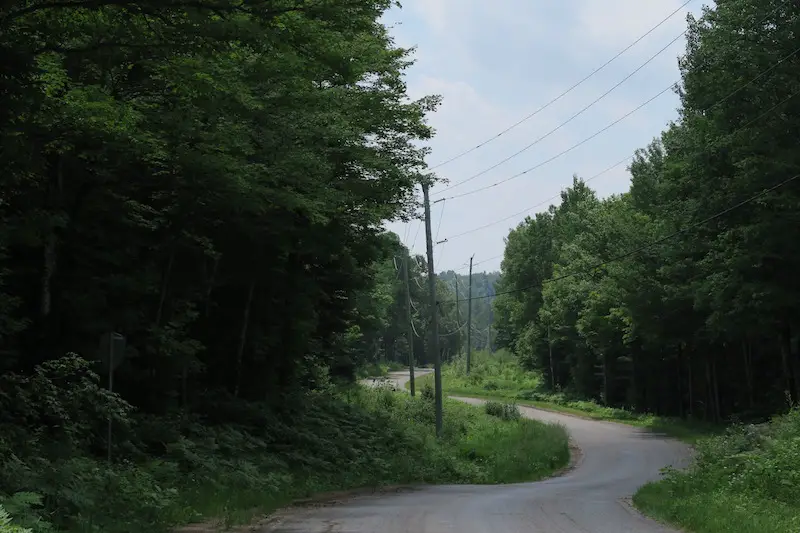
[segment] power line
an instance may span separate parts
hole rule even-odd
[[[565,189],[562,189],[559,193],[533,206],[528,207],[521,211],[514,214],[487,224],[474,228],[452,236],[447,237],[447,241],[462,237],[493,226],[500,223],[510,220],[527,213],[548,203],[560,197]],[[611,166],[585,180],[586,184],[601,176],[609,172],[624,163],[633,158],[635,156],[628,156]],[[475,263],[476,265],[481,263]]]
[[[548,159],[536,165],[516,174],[487,186],[481,187],[467,192],[445,198],[449,200],[455,199],[474,194],[500,185],[529,173],[557,159],[582,145],[606,131],[629,116],[654,100],[666,92],[671,88],[677,86],[677,82],[667,87],[657,94],[620,118],[588,137]],[[752,79],[712,105],[704,111],[707,112],[726,101],[733,96],[782,64],[787,60],[796,55],[800,51],[799,47],[787,55]]]
[[[748,127],[773,111],[799,94],[800,90],[798,90],[761,113],[757,116],[732,131],[729,135],[733,135]],[[586,180],[587,183],[627,161],[635,157],[635,154],[618,162]],[[510,217],[461,233],[448,239],[455,238],[475,232],[509,219]],[[516,216],[536,208],[561,195],[565,189],[558,194],[553,196],[549,199],[512,216]],[[728,99],[734,94],[757,79],[765,73],[763,73],[757,77],[713,105],[709,109]],[[504,253],[481,261],[474,264],[474,266],[480,264],[502,257]],[[457,270],[463,270],[467,267],[463,267]],[[800,51],[800,48],[794,52]]]
[[[527,174],[544,166],[576,149],[584,144],[600,135],[658,98],[674,87],[676,83],[674,82],[646,101],[616,120],[588,137],[542,162],[523,171],[489,185],[477,188],[467,192],[447,197],[446,199],[450,200],[465,197],[497,186]]]
[[[800,174],[797,174],[761,192],[727,208],[717,213],[656,240],[596,264],[588,268],[569,272],[563,275],[543,281],[541,285],[531,285],[517,289],[495,293],[494,296],[518,293],[538,288],[542,285],[570,278],[580,274],[591,272],[596,270],[611,263],[619,261],[658,245],[677,236],[684,234],[691,230],[706,224],[750,203],[757,200],[799,178]],[[484,299],[490,297],[487,295],[471,298],[474,299]]]
[[[686,7],[686,6],[694,0],[688,0],[649,30],[592,72],[563,92],[530,114],[495,135],[473,147],[430,168],[432,170],[450,163],[486,145],[507,133],[528,120],[532,118],[558,101],[598,73],[657,29]]]
[[[446,200],[446,199],[442,201],[442,208],[441,208],[439,220],[437,226],[436,235],[434,240],[438,240],[439,234],[441,227],[442,222],[445,208]]]
[[[667,44],[619,82],[589,104],[584,107],[565,121],[560,124],[518,151],[495,164],[461,181],[443,189],[440,193],[462,185],[475,179],[500,166],[523,153],[555,133],[581,115],[623,84],[671,46],[679,39],[685,35],[688,30],[684,30]],[[630,113],[631,114],[645,105],[654,99],[655,97]],[[658,96],[670,88],[667,88],[656,96]],[[623,119],[630,115],[625,115]]]
[[[660,92],[642,104],[595,133],[563,151],[548,159],[534,166],[514,175],[489,185],[482,187],[463,193],[447,197],[447,199],[454,199],[474,194],[497,186],[517,178],[541,167],[555,160],[579,147],[598,136],[650,103],[673,87],[677,87],[681,80],[671,84]],[[711,106],[707,111],[722,103],[743,89],[775,68],[800,51],[800,47],[789,54],[751,80]],[[781,4],[761,19],[760,24],[767,20],[770,16],[776,12],[785,4],[790,0],[785,0]],[[475,175],[463,181],[446,188],[440,192],[444,192],[469,181],[479,175]],[[685,30],[678,38],[686,33]],[[709,62],[703,65],[708,67]],[[487,169],[496,168],[499,164],[494,167]],[[652,56],[648,61],[653,60]],[[582,109],[578,114],[582,113]]]

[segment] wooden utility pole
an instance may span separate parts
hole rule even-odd
[[[459,350],[458,356],[461,352],[461,345],[460,338],[461,340],[460,323],[460,313],[459,306],[460,302],[459,297],[459,289],[458,274],[455,274],[455,279],[454,277],[455,284],[456,304],[455,302],[456,318],[456,329],[458,332],[459,344],[458,342]]]
[[[431,342],[434,359],[435,409],[436,427],[437,438],[442,436],[442,411],[443,407],[442,392],[441,355],[439,351],[438,306],[436,291],[436,279],[434,267],[434,261],[429,194],[429,185],[426,180],[422,185],[424,202],[428,277],[430,300],[431,324]]]
[[[471,322],[472,300],[472,272],[474,255],[470,258],[469,275],[468,298],[467,336],[466,370],[466,374],[469,375],[471,363]]]
[[[547,333],[548,337],[549,357],[550,368],[551,380],[551,389],[554,393],[556,389],[555,384],[555,378],[553,357],[552,346],[551,330],[551,326],[549,324]]]
[[[410,393],[412,397],[415,396],[414,347],[414,339],[412,317],[412,311],[410,290],[409,283],[409,258],[407,255],[403,262],[403,271],[406,299],[408,327],[408,351],[409,377]]]

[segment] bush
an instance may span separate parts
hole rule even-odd
[[[505,420],[517,420],[521,418],[521,414],[518,408],[515,404],[510,404],[492,401],[489,401],[484,404],[485,412],[489,415]]]
[[[528,420],[509,422],[490,417],[474,407],[446,400],[443,438],[435,438],[433,392],[429,384],[418,399],[384,388],[368,389],[360,387],[301,393],[286,401],[285,411],[277,412],[267,404],[245,402],[221,393],[209,394],[203,401],[204,416],[181,414],[158,416],[137,414],[119,398],[102,390],[84,361],[71,357],[42,366],[30,377],[6,376],[0,399],[0,504],[16,519],[14,527],[7,516],[1,533],[20,533],[19,527],[38,533],[69,531],[77,533],[153,533],[170,531],[174,526],[208,517],[222,518],[228,523],[248,521],[254,513],[270,511],[294,499],[318,492],[392,483],[489,483],[539,479],[568,462],[567,438],[564,429]],[[114,463],[105,460],[105,415],[115,417]],[[61,425],[51,430],[42,426],[47,421],[57,421]],[[15,424],[15,414],[22,414],[26,424]],[[61,449],[52,447],[46,437],[52,437]]]
[[[31,529],[18,526],[11,523],[11,517],[1,504],[0,506],[0,533],[34,533]]]
[[[730,428],[724,435],[703,440],[697,444],[697,453],[691,468],[685,471],[668,471],[662,481],[644,486],[634,498],[636,505],[655,516],[693,530],[712,533],[762,531],[766,533],[794,531],[800,521],[800,509],[797,505],[797,494],[800,489],[800,408],[763,426],[741,425]]]

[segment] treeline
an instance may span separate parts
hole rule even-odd
[[[417,365],[433,364],[433,350],[431,344],[431,309],[427,275],[427,261],[421,256],[411,256],[396,234],[391,234],[394,253],[380,264],[378,280],[371,298],[372,305],[377,306],[372,336],[367,353],[359,359],[377,363],[390,362],[407,365],[409,361],[408,337],[409,333],[408,306],[403,272],[404,264],[409,264],[409,293],[411,301],[411,334],[413,338],[414,361]],[[466,349],[467,335],[469,277],[452,271],[436,274],[439,341],[440,354],[444,361],[451,360]],[[473,350],[490,350],[494,345],[496,335],[492,326],[494,312],[492,306],[495,284],[499,278],[499,273],[477,273],[473,274],[472,301],[472,324],[471,333]]]
[[[797,37],[800,30],[800,9],[795,2],[730,0],[705,9],[701,19],[689,18],[686,53],[679,60],[681,73],[679,117],[655,141],[637,152],[630,166],[631,191],[602,200],[579,178],[562,195],[561,204],[522,222],[508,237],[495,311],[499,342],[514,349],[528,367],[542,370],[548,387],[614,405],[668,415],[700,417],[716,421],[732,417],[759,417],[781,410],[800,397],[800,297],[798,239],[800,235],[800,169],[800,60]]]
[[[379,18],[393,3],[387,0],[256,0],[165,0],[51,2],[32,0],[0,4],[0,342],[0,498],[17,491],[40,492],[59,527],[88,512],[86,505],[51,482],[81,471],[80,484],[97,474],[96,494],[117,490],[107,483],[116,472],[68,461],[77,456],[106,457],[106,418],[114,419],[113,458],[133,462],[188,446],[185,436],[252,452],[259,438],[275,445],[277,435],[295,435],[272,414],[304,406],[303,393],[327,383],[329,374],[352,378],[356,366],[372,356],[373,336],[385,334],[380,324],[386,305],[372,300],[386,265],[396,253],[396,241],[382,229],[386,220],[408,217],[415,208],[414,189],[425,178],[422,142],[433,134],[424,117],[437,106],[437,97],[409,101],[402,75],[410,63],[409,51],[396,47]],[[113,331],[125,336],[127,347],[113,378],[116,397],[106,394],[105,368],[96,362],[101,335]],[[234,436],[203,435],[199,428],[217,424],[239,424]],[[114,504],[132,514],[142,505],[168,499],[156,490],[151,498]],[[146,475],[134,472],[117,482],[135,492]],[[221,460],[223,452],[209,444],[208,457]]]
[[[0,52],[3,58],[0,94],[3,181],[1,202],[2,294],[0,312],[2,371],[24,370],[70,351],[94,357],[101,333],[115,330],[127,336],[129,353],[116,382],[124,397],[144,409],[160,412],[179,406],[190,407],[203,391],[219,388],[248,399],[273,399],[309,378],[318,366],[353,365],[347,356],[358,351],[365,340],[353,328],[370,331],[370,309],[360,305],[373,288],[374,265],[391,256],[392,241],[381,230],[384,220],[408,215],[413,207],[413,187],[419,183],[424,153],[413,144],[432,135],[423,118],[436,105],[436,98],[408,102],[401,76],[409,62],[408,51],[396,47],[378,19],[391,2],[379,0],[292,2],[175,2],[8,3],[0,11]]]
[[[493,327],[494,315],[493,304],[496,291],[495,287],[500,277],[500,272],[473,272],[472,276],[471,303],[471,312],[472,322],[471,333],[473,350],[492,351],[496,340],[496,334]],[[450,270],[437,275],[450,288],[452,293],[458,292],[452,297],[458,299],[458,305],[463,342],[466,346],[467,331],[466,326],[469,313],[469,275]]]

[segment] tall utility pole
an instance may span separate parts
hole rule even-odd
[[[408,327],[408,348],[409,352],[408,357],[410,393],[412,397],[415,396],[414,349],[414,339],[412,317],[411,297],[409,283],[409,258],[407,255],[403,262],[403,271],[406,299]]]
[[[556,388],[555,387],[555,380],[554,367],[552,347],[551,328],[550,324],[548,326],[547,334],[548,336],[549,358],[551,379],[551,390],[555,392]]]
[[[469,275],[468,302],[467,334],[467,343],[466,366],[466,374],[469,376],[471,360],[471,323],[472,301],[472,271],[474,255],[470,258]]]
[[[437,438],[442,436],[442,410],[443,406],[442,393],[441,356],[439,349],[438,310],[436,291],[436,279],[434,267],[434,262],[429,193],[429,183],[425,180],[422,185],[424,203],[428,276],[430,299],[431,325],[431,341],[434,358],[435,407],[436,429]]]
[[[456,300],[455,304],[456,316],[456,330],[458,331],[459,343],[458,342],[459,349],[459,353],[456,355],[460,355],[461,349],[461,345],[460,338],[461,340],[460,323],[460,313],[459,306],[460,302],[459,297],[459,289],[458,274],[456,274],[454,279],[455,283],[455,288]]]

